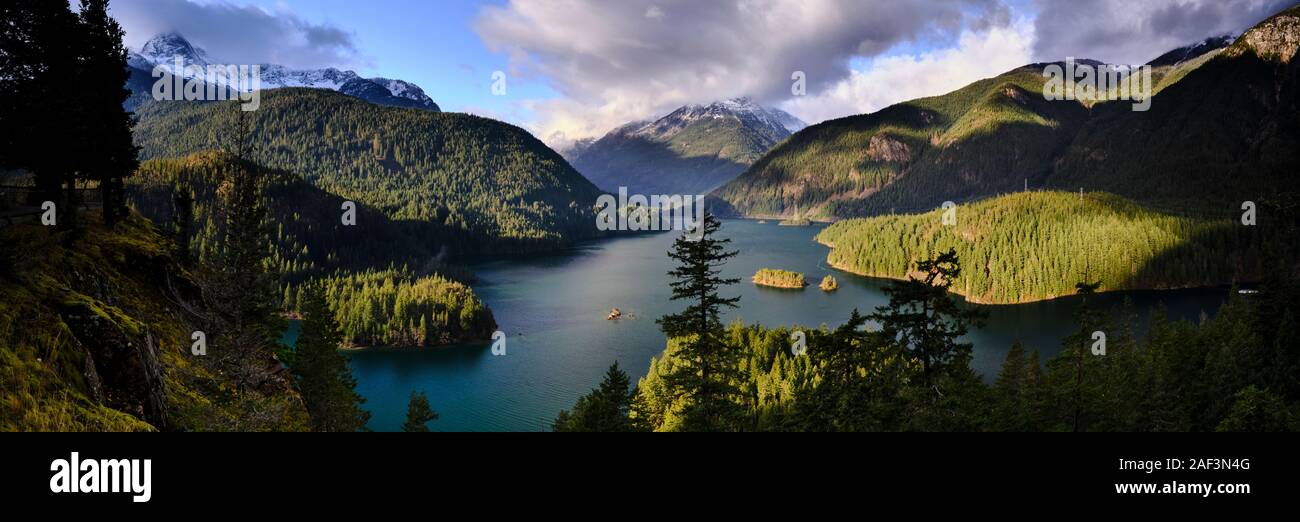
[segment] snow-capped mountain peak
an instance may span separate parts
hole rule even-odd
[[[157,35],[144,44],[138,54],[144,61],[156,65],[162,63],[172,63],[177,56],[181,57],[187,65],[191,64],[205,66],[213,62],[204,50],[195,47],[182,36],[174,32],[168,32]]]
[[[383,78],[367,79],[352,71],[329,68],[298,70],[275,64],[260,64],[261,88],[265,90],[289,87],[302,87],[332,90],[381,105],[419,108],[439,112],[438,105],[417,86],[408,82]],[[130,53],[127,65],[150,73],[155,66],[161,66],[173,75],[189,78],[195,75],[183,68],[192,65],[224,65],[201,48],[194,46],[179,33],[168,32],[157,35],[144,44],[139,51]],[[176,56],[182,58],[182,69],[177,69],[175,65]],[[218,77],[217,83],[223,85],[228,81]]]
[[[649,136],[669,136],[700,120],[734,118],[749,127],[756,127],[769,130],[775,135],[783,136],[797,131],[807,126],[804,122],[780,109],[763,107],[748,97],[740,97],[704,104],[691,104],[680,107],[667,115],[654,121],[636,125],[630,124],[620,128],[616,132]]]
[[[797,118],[781,110],[765,107],[746,96],[709,103],[685,105],[652,120],[630,122],[614,129],[595,141],[581,140],[564,151],[565,156],[577,170],[598,186],[610,191],[623,187],[640,194],[705,194],[733,179],[775,145],[807,125]]]
[[[1236,40],[1236,36],[1228,34],[1210,37],[1193,44],[1169,51],[1148,63],[1149,65],[1156,66],[1176,65],[1196,58],[1206,54],[1229,46]]]
[[[433,100],[417,85],[401,80],[376,77],[369,80],[383,86],[395,96],[401,98],[408,99],[420,103],[434,104]]]

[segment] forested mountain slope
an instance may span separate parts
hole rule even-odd
[[[908,101],[874,113],[825,122],[796,133],[732,182],[715,192],[721,210],[754,217],[790,216],[796,208],[809,217],[825,219],[931,210],[945,201],[963,202],[1029,187],[1112,192],[1140,200],[1176,205],[1227,208],[1274,193],[1300,191],[1295,171],[1300,165],[1300,116],[1296,49],[1300,42],[1300,6],[1265,20],[1228,45],[1228,39],[1214,39],[1164,55],[1152,63],[1156,92],[1149,111],[1134,111],[1132,101],[1120,100],[1097,103],[1045,100],[1043,64],[1030,65],[938,97]]]
[[[818,241],[833,248],[827,259],[836,268],[863,275],[903,279],[915,261],[952,248],[957,251],[964,270],[951,289],[976,303],[1016,303],[1048,299],[1074,294],[1076,282],[1101,282],[1101,291],[1201,287],[1260,280],[1276,259],[1293,259],[1295,248],[1289,246],[1280,226],[1243,226],[1236,215],[1182,216],[1155,211],[1106,192],[1085,194],[1045,191],[1012,194],[957,207],[952,225],[943,224],[943,209],[921,214],[844,220],[831,225],[817,236]]]
[[[1148,112],[1134,112],[1118,102],[1099,105],[1058,164],[1049,183],[1056,187],[1102,189],[1136,199],[1166,201],[1208,200],[1222,202],[1225,208],[1240,206],[1242,201],[1263,199],[1270,194],[1300,191],[1300,103],[1300,64],[1294,59],[1300,42],[1300,7],[1284,11],[1249,30],[1228,47],[1159,93]]]
[[[820,219],[929,209],[946,200],[964,200],[975,194],[990,194],[1021,188],[1026,180],[1039,187],[1050,173],[1052,162],[1087,117],[1087,108],[1076,102],[1048,102],[1041,94],[1043,79],[1038,69],[1027,67],[972,84],[950,94],[902,103],[871,114],[843,118],[808,127],[784,141],[738,178],[713,193],[739,214],[758,217],[792,217],[797,207],[801,216]]]
[[[278,276],[283,309],[296,311],[305,285],[315,280],[324,283],[323,294],[342,329],[344,343],[351,345],[419,346],[487,340],[496,326],[492,314],[467,285],[472,273],[446,262],[448,251],[471,240],[463,231],[415,221],[396,221],[361,204],[357,208],[356,226],[345,226],[340,219],[343,199],[325,192],[287,171],[262,169],[266,182],[265,196],[270,223],[267,263]],[[193,197],[191,255],[199,261],[210,262],[218,258],[223,235],[221,209],[212,202],[220,201],[226,164],[219,153],[201,153],[182,158],[147,160],[129,181],[128,190],[133,206],[156,223],[173,224],[177,217],[176,194],[187,193]]]
[[[806,124],[786,112],[761,106],[746,97],[702,105],[686,105],[655,121],[630,123],[614,130],[594,142],[580,142],[568,153],[576,169],[602,189],[612,192],[625,185],[632,194],[704,194],[733,179],[775,145]]]
[[[255,122],[253,140],[259,144],[251,159],[262,165],[299,174],[324,191],[369,206],[392,220],[421,222],[438,229],[460,230],[466,240],[455,243],[453,254],[551,249],[596,235],[592,207],[600,191],[570,167],[564,159],[520,128],[472,115],[375,106],[331,91],[291,88],[262,92],[261,108],[250,113]],[[234,117],[235,103],[149,102],[142,106],[135,136],[145,158],[177,157],[221,147],[223,131]]]

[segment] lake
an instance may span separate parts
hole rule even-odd
[[[685,302],[670,302],[667,272],[673,265],[666,255],[675,232],[596,241],[560,254],[491,261],[472,266],[481,280],[473,288],[491,308],[501,330],[507,334],[506,355],[494,356],[488,344],[423,349],[372,349],[350,353],[352,370],[372,418],[370,428],[384,431],[401,429],[410,392],[425,391],[441,418],[428,424],[434,431],[545,431],[556,414],[598,384],[609,365],[615,361],[636,380],[645,374],[649,361],[664,349],[665,339],[654,319],[685,307]],[[727,312],[725,321],[759,322],[767,325],[836,326],[844,322],[855,307],[867,313],[886,303],[883,280],[864,278],[831,269],[825,264],[827,249],[812,240],[822,226],[787,227],[747,220],[724,220],[721,232],[741,254],[729,261],[723,275],[742,279],[723,293],[741,296],[738,309]],[[1076,327],[1071,317],[1078,299],[1065,299],[1018,305],[984,306],[990,315],[986,326],[966,336],[975,345],[973,367],[988,379],[995,375],[1010,345],[1018,339],[1047,358],[1060,350],[1061,340]],[[1227,288],[1102,294],[1097,301],[1104,307],[1117,307],[1127,295],[1133,299],[1144,322],[1159,303],[1165,303],[1172,318],[1197,319],[1202,313],[1213,314],[1227,297]],[[813,285],[801,291],[756,287],[748,279],[762,267],[802,271]],[[835,293],[823,293],[815,286],[825,274],[834,274],[841,287]],[[626,319],[608,322],[605,316],[617,306]]]

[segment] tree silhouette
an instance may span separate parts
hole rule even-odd
[[[740,349],[724,341],[720,312],[725,307],[735,308],[740,297],[721,297],[718,292],[723,286],[737,283],[739,279],[721,277],[721,266],[738,252],[725,250],[730,239],[717,239],[716,235],[721,225],[713,215],[706,212],[699,239],[693,239],[684,234],[676,239],[668,257],[678,261],[677,267],[668,273],[674,280],[671,284],[672,300],[687,300],[691,303],[680,313],[666,315],[657,320],[667,337],[679,341],[678,354],[680,364],[665,379],[669,386],[683,401],[684,428],[691,431],[714,431],[738,429],[744,413],[739,401],[742,395],[737,383],[743,376],[739,368]]]

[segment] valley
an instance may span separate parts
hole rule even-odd
[[[604,47],[556,68],[526,66],[550,58],[491,40],[479,62],[455,69],[494,81],[472,95],[407,60],[382,75],[365,59],[312,62],[290,53],[254,54],[264,87],[250,98],[211,101],[153,94],[156,71],[195,81],[224,60],[169,28],[129,48],[105,1],[80,7],[33,3],[3,10],[15,32],[1,43],[0,115],[14,132],[0,140],[4,206],[46,209],[41,219],[0,221],[0,431],[1280,431],[1300,427],[1296,306],[1300,282],[1300,6],[1285,9],[1233,35],[1212,36],[1157,56],[1142,73],[1150,98],[1054,96],[1064,70],[1108,71],[1098,59],[1030,63],[990,77],[982,73],[868,113],[842,99],[879,88],[858,69],[875,67],[861,44],[824,70],[848,75],[809,97],[839,111],[810,125],[792,113],[811,114],[780,56],[775,76],[716,63],[667,78],[612,79],[608,89],[556,80],[586,74]],[[636,13],[635,25],[658,23],[665,14],[657,7]],[[229,43],[200,32],[194,41],[230,53]],[[597,72],[613,77],[641,68],[620,62]],[[695,92],[671,83],[699,76],[711,79]],[[643,83],[658,86],[657,96],[624,96]],[[573,142],[559,127],[600,131]],[[719,87],[732,74],[760,79]],[[671,211],[652,216],[639,207],[662,205]],[[930,56],[893,67],[929,66]]]
[[[731,180],[775,145],[807,124],[783,111],[762,107],[749,98],[739,98],[703,105],[684,106],[657,120],[626,124],[595,140],[566,151],[566,156],[576,169],[603,190],[615,192],[626,186],[630,192],[643,195],[663,194],[703,195]]]

